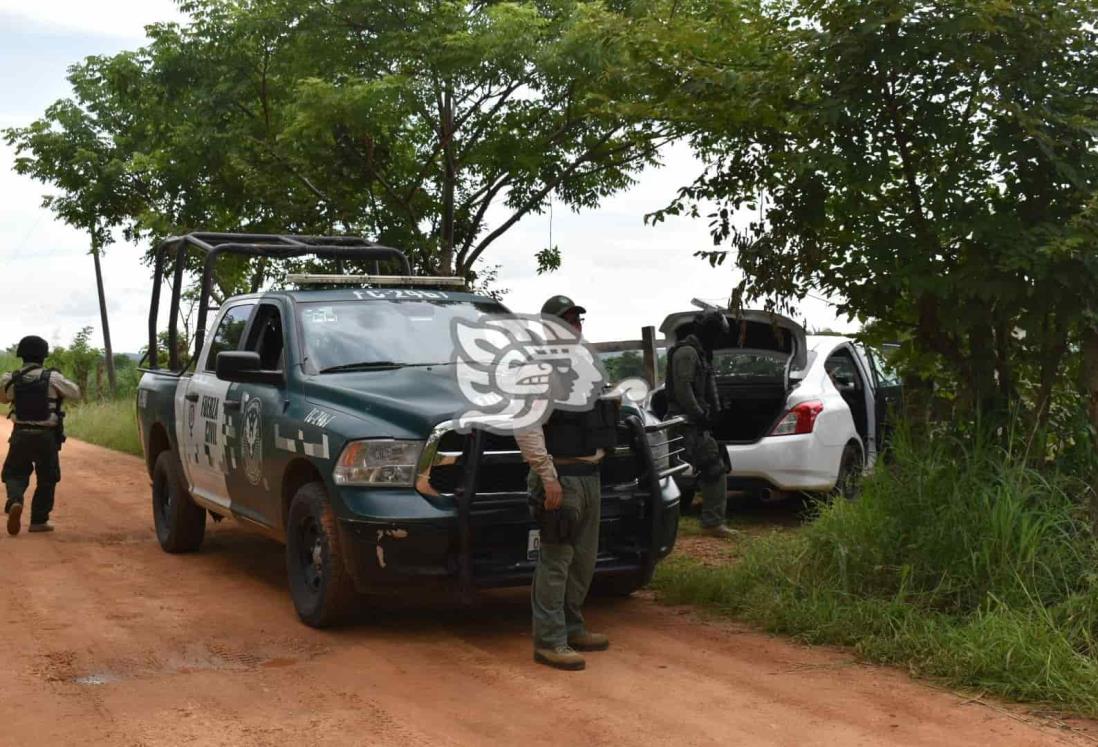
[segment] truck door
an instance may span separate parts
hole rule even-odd
[[[285,419],[289,398],[285,376],[281,384],[247,383],[233,385],[227,420],[230,424],[229,465],[227,481],[233,514],[268,527],[278,527],[281,523],[280,481],[292,453],[276,446],[276,435],[280,428],[297,434],[297,428],[290,429]],[[266,371],[286,372],[286,328],[281,310],[275,303],[259,303],[247,332],[241,349],[259,354],[261,368]]]
[[[214,335],[210,337],[190,379],[181,381],[176,397],[176,425],[178,442],[181,446],[180,456],[192,495],[200,501],[225,509],[231,508],[225,477],[227,471],[225,402],[232,384],[217,379],[215,373],[216,356],[221,352],[237,350],[240,346],[247,323],[255,307],[255,301],[245,301],[228,307],[222,314]]]

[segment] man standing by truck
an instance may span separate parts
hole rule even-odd
[[[702,531],[708,535],[724,539],[734,537],[736,532],[725,525],[727,501],[727,466],[721,454],[721,447],[710,432],[711,423],[718,415],[720,408],[715,376],[712,367],[712,353],[718,341],[729,332],[729,324],[723,313],[715,308],[697,313],[687,336],[679,339],[669,352],[667,360],[666,385],[668,396],[668,416],[683,416],[688,423],[677,431],[684,437],[685,460],[690,463],[698,477],[698,482],[703,499],[701,519]]]
[[[535,661],[561,670],[584,670],[586,661],[578,651],[602,651],[610,647],[607,636],[588,631],[581,611],[595,571],[601,516],[600,464],[607,450],[615,448],[617,412],[607,400],[599,400],[591,410],[582,412],[556,410],[544,425],[514,434],[524,459],[531,467],[528,479],[532,512],[541,530],[539,556],[531,592]],[[563,295],[550,298],[542,307],[542,315],[560,318],[581,335],[584,309]]]
[[[13,403],[8,417],[14,422],[8,452],[2,471],[2,477],[7,493],[6,512],[8,516],[7,527],[9,534],[16,535],[20,532],[24,498],[33,471],[37,480],[32,502],[30,532],[51,532],[54,527],[48,522],[54,503],[55,486],[60,479],[59,451],[64,440],[62,403],[64,399],[79,399],[80,389],[57,371],[43,367],[50,348],[45,340],[34,335],[22,338],[17,348],[17,356],[23,360],[25,366],[17,371],[0,375],[0,403]]]

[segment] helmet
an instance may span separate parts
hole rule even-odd
[[[556,295],[547,300],[543,305],[541,309],[542,314],[562,317],[564,314],[574,310],[580,313],[586,313],[586,309],[576,304],[573,300],[566,296],[562,295]]]
[[[49,346],[47,341],[40,337],[31,335],[22,338],[18,344],[15,354],[26,362],[39,363],[43,363],[49,352]]]
[[[720,337],[730,334],[731,329],[727,317],[719,310],[705,310],[697,314],[694,319],[694,332],[702,343],[708,347],[712,347]]]

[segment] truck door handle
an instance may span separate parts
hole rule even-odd
[[[188,393],[184,396],[186,400],[192,402],[197,402],[200,397],[198,393]]]
[[[224,400],[224,406],[225,410],[230,411],[239,411],[241,408],[241,400]]]

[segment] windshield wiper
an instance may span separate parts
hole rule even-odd
[[[385,370],[389,370],[403,368],[431,367],[438,366],[450,365],[450,362],[411,363],[404,363],[388,361],[370,361],[357,363],[343,364],[323,369],[318,372],[322,374],[327,373],[354,371]]]
[[[358,371],[381,370],[403,368],[406,364],[390,361],[370,361],[345,364],[329,367],[318,371],[322,374],[350,371]]]

